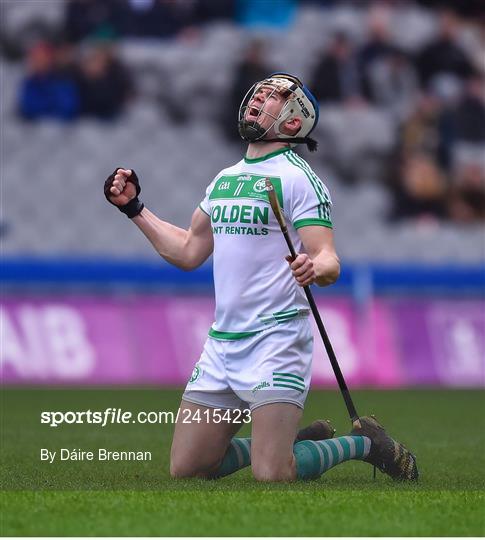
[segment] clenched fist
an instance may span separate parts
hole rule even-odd
[[[306,252],[298,255],[294,260],[291,256],[287,256],[286,259],[289,265],[293,275],[298,284],[303,287],[314,283],[316,279],[316,274],[314,268],[313,262]]]
[[[119,168],[115,171],[113,180],[109,189],[109,198],[112,203],[118,206],[122,206],[126,204],[137,195],[135,184],[129,180],[132,175],[132,170]]]
[[[118,207],[120,211],[126,214],[129,218],[133,218],[143,210],[144,206],[138,199],[141,189],[138,178],[134,170],[118,168],[106,179],[104,186],[104,193],[107,200],[112,204]]]

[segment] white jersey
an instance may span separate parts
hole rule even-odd
[[[231,340],[248,337],[277,324],[299,317],[308,316],[309,308],[303,289],[296,283],[285,259],[288,254],[288,248],[269,203],[264,179],[269,178],[273,184],[288,226],[289,233],[297,252],[301,252],[302,244],[296,229],[311,225],[332,227],[330,214],[331,200],[327,189],[305,161],[290,149],[286,147],[260,158],[254,159],[245,158],[236,164],[220,172],[207,188],[205,198],[200,204],[200,209],[210,216],[214,240],[214,252],[213,256],[216,305],[215,321],[208,335],[216,339]]]

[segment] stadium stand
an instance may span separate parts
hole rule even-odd
[[[359,48],[365,42],[367,17],[384,17],[394,45],[412,56],[431,40],[439,23],[438,15],[409,2],[401,2],[388,12],[367,15],[353,3],[343,2],[326,9],[309,2],[298,8],[293,23],[286,29],[262,29],[239,26],[228,20],[206,22],[191,34],[186,32],[171,40],[123,38],[116,42],[117,54],[129,70],[135,83],[135,97],[128,102],[121,117],[111,123],[83,117],[70,123],[47,120],[35,123],[22,121],[18,115],[18,91],[25,74],[25,65],[7,58],[5,45],[9,37],[28,27],[32,30],[21,46],[24,52],[41,38],[46,40],[64,21],[63,2],[45,2],[45,9],[40,10],[37,2],[18,1],[2,14],[3,56],[0,60],[3,87],[0,106],[3,196],[2,239],[4,256],[70,256],[155,257],[137,230],[107,207],[100,189],[105,178],[117,164],[134,168],[142,179],[144,200],[157,214],[178,225],[187,227],[192,212],[202,197],[207,184],[221,168],[240,159],[244,145],[229,141],[220,127],[218,115],[229,95],[235,69],[251,39],[264,37],[267,64],[310,79],[319,57],[336,31],[345,31]],[[391,110],[370,103],[352,104],[325,104],[316,136],[320,143],[320,151],[309,158],[313,168],[328,185],[335,203],[334,217],[336,240],[342,260],[353,262],[481,263],[485,258],[483,214],[453,222],[453,212],[440,219],[425,213],[414,218],[392,220],[393,194],[386,182],[390,158],[401,139],[399,121]],[[485,144],[480,135],[477,140],[454,143],[455,162],[479,164],[478,178],[483,179]],[[469,21],[462,26],[461,44],[471,59],[478,58],[475,26]],[[447,185],[457,181],[453,167],[447,172]],[[97,45],[87,41],[80,43],[78,52]],[[483,83],[483,71],[478,70],[478,80]]]

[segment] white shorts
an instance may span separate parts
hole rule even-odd
[[[247,338],[236,340],[216,340],[210,337],[206,341],[200,359],[196,364],[183,396],[184,400],[208,407],[226,409],[253,409],[265,404],[278,402],[292,403],[303,409],[310,385],[313,342],[313,335],[308,316],[273,326]]]

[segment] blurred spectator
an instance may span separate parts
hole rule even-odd
[[[451,167],[452,157],[452,147],[455,141],[455,133],[453,123],[453,114],[450,106],[445,106],[443,101],[436,96],[423,94],[419,99],[413,111],[401,126],[401,146],[400,155],[406,157],[416,152],[424,152],[430,156],[442,167],[447,170]]]
[[[75,83],[70,76],[57,68],[54,47],[49,44],[41,42],[36,45],[29,51],[27,61],[27,74],[21,84],[19,100],[19,113],[26,120],[36,120],[47,118],[62,120],[66,121],[74,119],[79,113],[79,96]]]
[[[416,0],[418,4],[422,4],[427,9],[441,9],[446,8],[450,9],[464,17],[470,18],[475,20],[484,14],[483,4],[483,0],[466,0],[462,1],[452,0]]]
[[[465,53],[458,43],[459,22],[455,14],[450,11],[443,11],[440,15],[440,19],[438,36],[432,41],[424,47],[417,57],[417,64],[421,83],[424,88],[428,88],[434,77],[444,74],[452,75],[462,80],[470,77],[473,73],[472,65]]]
[[[64,41],[57,44],[55,48],[55,58],[57,70],[65,77],[75,82],[76,86],[78,87],[79,76],[78,53],[77,45]]]
[[[274,71],[267,65],[264,42],[258,39],[254,39],[249,44],[240,63],[236,66],[233,81],[230,89],[226,108],[221,119],[223,123],[223,128],[228,138],[233,139],[239,139],[237,128],[237,114],[242,100],[250,88],[254,83],[267,77]]]
[[[455,183],[449,194],[448,203],[449,214],[453,221],[463,223],[472,223],[478,221],[485,221],[485,178],[482,158],[482,164],[477,163],[464,165],[457,171]]]
[[[66,6],[65,13],[64,32],[66,40],[72,43],[76,43],[86,38],[95,36],[99,37],[112,38],[117,32],[119,12],[122,0],[69,0]]]
[[[415,218],[442,219],[446,217],[446,185],[445,176],[439,164],[444,161],[442,157],[444,152],[441,134],[441,124],[443,111],[441,102],[436,96],[421,95],[411,115],[403,123],[401,127],[397,146],[389,161],[388,180],[387,184],[393,195],[394,202],[391,211],[391,219]]]
[[[376,105],[384,107],[391,111],[398,120],[402,120],[409,115],[415,102],[418,85],[417,78],[413,67],[403,52],[396,50],[379,61],[374,62],[368,71],[367,87],[368,93]]]
[[[323,55],[316,67],[311,79],[310,87],[319,101],[323,103],[328,102],[340,102],[356,97],[360,95],[360,90],[359,75],[356,61],[351,42],[344,33],[340,32],[334,36],[326,54]]]
[[[394,183],[393,188],[394,201],[391,219],[418,218],[422,220],[437,219],[443,219],[446,215],[446,205],[445,201],[446,185],[445,179],[435,161],[428,155],[424,153],[415,153],[404,158],[398,171],[398,181]]]
[[[484,87],[484,80],[478,76],[474,76],[468,80],[465,87],[465,93],[456,107],[455,116],[456,131],[458,139],[466,142],[478,144],[485,144],[485,118]]]
[[[114,56],[112,48],[108,45],[100,44],[87,48],[81,61],[79,83],[81,102],[81,113],[86,116],[92,116],[104,120],[111,120],[116,118],[122,111],[133,90],[131,78],[123,64]]]
[[[211,20],[225,18],[234,19],[234,0],[70,0],[66,6],[65,27],[66,38],[73,43],[89,37],[110,38],[121,36],[150,37],[170,38],[177,35],[186,28],[204,23]]]
[[[437,100],[431,96],[422,95],[418,101],[414,110],[402,126],[401,135],[401,153],[405,157],[417,152],[425,152],[431,155],[437,155],[439,142],[438,129],[439,104]]]
[[[232,21],[235,19],[235,4],[236,0],[197,0],[196,2],[194,19],[197,24],[201,24],[215,20],[219,20],[224,19]]]
[[[360,49],[358,52],[358,62],[361,80],[363,96],[371,102],[376,102],[375,89],[375,84],[373,84],[373,76],[377,64],[388,61],[392,66],[393,58],[400,58],[398,48],[392,43],[390,39],[388,18],[381,12],[376,12],[369,18],[369,38]],[[402,61],[400,66],[405,65]]]
[[[150,37],[154,37],[167,38],[174,37],[183,29],[195,23],[197,0],[118,0],[120,11],[120,31],[123,36]]]

